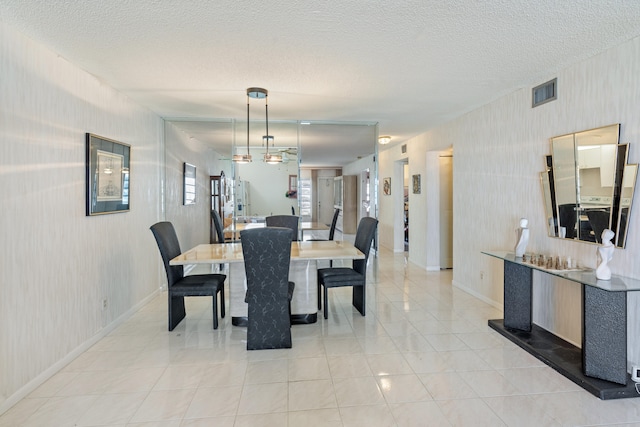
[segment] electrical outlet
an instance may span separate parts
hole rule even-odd
[[[106,298],[105,297],[102,301],[102,306],[103,310],[107,308],[108,304],[108,302]]]
[[[640,366],[635,365],[632,367],[631,378],[634,382],[640,382]]]

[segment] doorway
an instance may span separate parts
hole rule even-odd
[[[426,262],[427,270],[433,271],[453,268],[453,152],[451,148],[446,150],[427,152],[424,188],[427,202],[426,207],[427,224],[426,235]]]
[[[409,252],[409,168],[408,161],[405,161],[403,168],[403,217],[404,225],[403,229],[404,241],[404,252]]]
[[[440,269],[449,269],[453,268],[453,152],[450,150],[439,154],[440,192]]]
[[[358,189],[359,194],[359,198],[361,201],[359,208],[358,223],[362,218],[371,216],[371,203],[370,180],[370,174],[369,169],[364,169],[366,170],[361,171],[360,178],[360,185]]]
[[[319,176],[317,179],[317,222],[330,225],[333,217],[334,203],[334,177]]]

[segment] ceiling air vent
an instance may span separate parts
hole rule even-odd
[[[405,144],[404,143],[401,147],[401,153],[406,153],[407,149],[407,145]]]
[[[557,78],[549,81],[532,89],[532,108],[536,107],[545,103],[555,100],[557,97]]]

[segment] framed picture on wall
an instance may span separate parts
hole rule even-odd
[[[130,173],[130,146],[120,142],[92,134],[87,132],[86,137],[86,215],[89,216],[130,211],[129,199]]]
[[[196,168],[195,166],[185,162],[183,170],[183,205],[191,205],[196,203]]]
[[[420,174],[416,174],[412,176],[413,195],[414,194],[420,194],[421,192],[421,176]]]
[[[383,178],[383,194],[386,195],[390,195],[391,193],[391,178],[389,177],[385,177],[387,178]]]

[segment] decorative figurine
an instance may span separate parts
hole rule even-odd
[[[516,257],[522,257],[525,253],[529,238],[528,220],[525,218],[521,218],[519,227],[516,231],[517,240],[514,251]]]
[[[611,261],[615,248],[611,240],[614,236],[614,232],[609,229],[604,229],[601,235],[602,245],[598,248],[597,253],[599,261],[599,264],[596,269],[596,278],[599,280],[611,280],[611,271],[607,264]]]

